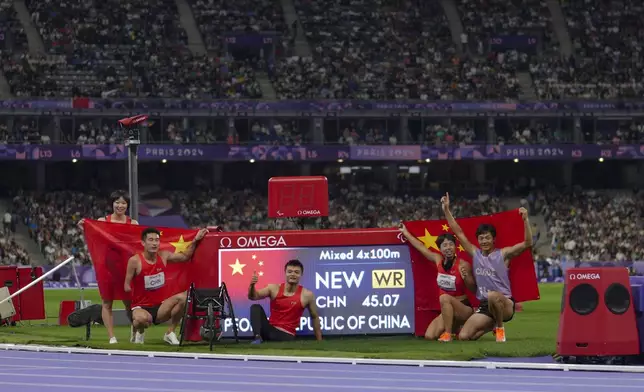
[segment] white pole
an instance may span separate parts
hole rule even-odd
[[[81,307],[81,308],[85,308],[84,294],[84,289],[81,284],[80,280],[74,265],[73,266],[73,263],[71,268],[76,282],[80,291]]]
[[[20,294],[47,277],[73,260],[74,259],[73,255],[63,262],[40,277],[21,289],[14,293],[10,296],[0,301],[0,305],[8,301],[14,297]]]

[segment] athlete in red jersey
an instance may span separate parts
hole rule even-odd
[[[471,264],[456,258],[455,249],[456,239],[454,235],[447,233],[438,237],[436,243],[441,250],[441,254],[430,251],[422,242],[409,233],[405,226],[401,224],[399,229],[405,238],[425,257],[436,264],[438,269],[437,282],[440,292],[441,317],[437,317],[431,322],[426,331],[425,338],[445,342],[451,341],[454,328],[458,329],[473,313],[473,309],[470,304],[467,295],[467,289],[472,293],[476,293],[476,284],[472,272]]]
[[[120,190],[116,190],[110,196],[110,200],[112,201],[113,213],[104,217],[97,218],[100,221],[104,221],[113,223],[130,224],[139,225],[138,221],[135,220],[126,215],[127,210],[130,203],[130,198],[127,192]],[[113,319],[113,296],[109,287],[102,289],[102,310],[101,315],[103,323],[107,330],[110,340],[110,344],[114,344],[118,343],[114,334]],[[126,299],[123,302],[129,318],[131,319],[131,307],[130,300]],[[84,222],[84,218],[77,223],[82,230]],[[134,331],[132,328],[131,332],[130,341],[134,342]],[[86,316],[91,318],[92,316],[88,314]]]
[[[166,297],[165,289],[166,269],[168,263],[185,262],[190,259],[197,245],[209,230],[204,229],[200,230],[191,244],[186,251],[179,253],[172,253],[168,251],[159,251],[160,243],[160,233],[157,229],[149,227],[143,230],[141,237],[144,248],[142,253],[134,255],[129,259],[124,286],[125,292],[131,292],[133,325],[136,331],[134,343],[144,344],[144,331],[153,324],[157,325],[170,320],[170,324],[163,340],[172,345],[179,345],[179,340],[174,332],[184,314],[186,299],[186,293],[184,292]]]
[[[257,291],[255,287],[259,277],[254,273],[249,287],[248,298],[255,301],[270,297],[270,322],[262,306],[257,304],[252,305],[250,311],[250,320],[255,338],[254,344],[260,343],[265,340],[270,341],[291,341],[295,339],[296,331],[300,324],[300,318],[307,307],[313,322],[314,333],[317,340],[322,340],[322,336],[319,318],[315,301],[315,295],[309,290],[304,288],[299,284],[303,271],[303,264],[298,260],[291,260],[285,264],[286,283],[280,284],[270,284]]]

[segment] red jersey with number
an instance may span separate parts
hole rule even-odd
[[[460,297],[466,295],[466,286],[459,270],[459,263],[464,261],[456,259],[449,270],[445,270],[442,261],[437,264],[438,273],[437,276],[437,283],[440,291],[440,295],[447,294],[456,297]]]
[[[299,285],[293,295],[285,296],[284,293],[285,284],[281,284],[279,287],[278,292],[275,298],[270,301],[270,319],[269,321],[272,326],[279,328],[293,335],[297,334],[296,331],[300,324],[300,319],[304,311],[304,307],[302,305],[301,296],[303,287]]]
[[[166,277],[166,266],[161,256],[157,254],[155,263],[151,263],[144,258],[143,254],[138,254],[141,264],[141,271],[132,279],[131,286],[132,300],[131,307],[152,307],[160,305],[165,298],[164,292]]]
[[[125,224],[131,224],[132,220],[129,216],[126,216],[126,220]],[[111,214],[105,217],[107,222],[112,222],[112,216]],[[116,223],[121,223],[119,222],[113,222]]]

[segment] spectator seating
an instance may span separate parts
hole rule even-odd
[[[13,5],[13,1],[9,0],[0,0],[0,33],[2,37],[0,41],[0,50],[5,51],[20,51],[27,48],[27,38]]]
[[[97,3],[89,3],[78,0],[65,0],[56,4],[41,0],[27,0],[27,5],[48,51],[47,56],[14,55],[11,59],[5,57],[8,80],[16,96],[66,97],[76,95],[122,97],[153,97],[194,99],[201,98],[261,98],[261,90],[254,77],[254,70],[247,63],[230,60],[219,53],[195,55],[188,50],[186,33],[180,23],[174,0],[128,1],[109,0]]]
[[[642,219],[644,208],[644,199],[642,195],[636,196],[631,193],[616,194],[602,194],[595,191],[577,191],[571,194],[545,193],[539,198],[542,203],[541,212],[545,218],[551,234],[555,237],[554,253],[560,258],[576,261],[605,261],[644,260],[644,246],[641,239],[644,234]]]
[[[630,193],[616,194],[577,190],[570,194],[553,191],[544,192],[535,191],[533,209],[544,216],[550,235],[554,236],[554,258],[590,261],[644,260],[644,246],[639,239],[644,235],[644,195]],[[109,214],[109,202],[101,195],[64,191],[45,194],[21,194],[14,198],[14,209],[28,224],[32,237],[39,245],[48,262],[53,263],[70,255],[75,255],[78,262],[89,263],[88,253],[81,234],[75,223],[83,217],[97,218]],[[400,196],[389,193],[376,184],[346,185],[331,188],[329,224],[331,228],[353,228],[396,227],[401,220],[440,219],[442,213],[438,199],[426,196]],[[270,220],[267,216],[265,197],[251,188],[237,191],[225,188],[209,191],[172,191],[165,193],[191,227],[220,225],[227,231],[245,231],[295,229],[294,222],[287,220]],[[456,216],[466,216],[492,214],[508,208],[501,199],[481,194],[477,199],[454,199],[451,205]],[[6,241],[0,240],[0,251],[19,259],[21,250],[14,244],[7,249]]]
[[[322,98],[388,99],[399,98],[416,98],[429,99],[458,96],[458,81],[450,83],[460,71],[451,38],[451,34],[441,6],[436,2],[404,2],[384,0],[368,3],[358,0],[352,0],[339,3],[327,0],[296,0],[295,5],[306,35],[314,53],[313,58],[290,57],[282,60],[275,67],[274,83],[279,99]]]
[[[644,86],[642,82],[644,57],[640,43],[644,36],[644,32],[641,28],[641,22],[644,17],[644,7],[638,1],[628,0],[617,2],[602,1],[598,2],[586,0],[579,2],[562,2],[562,8],[575,51],[574,58],[556,61],[551,64],[534,65],[532,72],[540,80],[536,87],[540,97],[552,99],[581,98],[589,99],[640,98],[644,90]]]

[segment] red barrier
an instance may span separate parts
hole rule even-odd
[[[24,320],[42,320],[46,318],[45,312],[44,295],[44,286],[42,280],[40,282],[12,299],[12,302],[16,311],[16,315],[10,320],[14,322]],[[33,267],[2,266],[0,269],[0,285],[8,287],[10,295],[26,286],[34,280],[43,275],[42,267]]]

